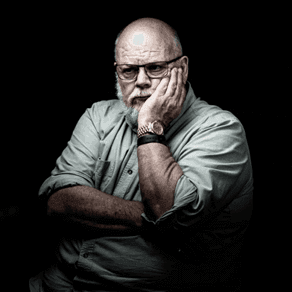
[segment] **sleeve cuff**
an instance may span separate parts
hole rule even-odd
[[[174,195],[174,204],[171,209],[167,211],[159,218],[155,221],[149,219],[145,213],[141,214],[142,218],[148,222],[148,223],[159,226],[162,225],[166,224],[175,217],[175,213],[196,200],[197,200],[198,196],[197,192],[197,188],[190,179],[183,174],[178,181],[176,187]]]
[[[40,198],[48,197],[53,193],[62,188],[80,185],[86,185],[84,186],[94,187],[91,182],[90,182],[84,177],[79,175],[73,174],[61,174],[59,175],[53,175],[48,178],[42,185],[40,189],[38,194]]]

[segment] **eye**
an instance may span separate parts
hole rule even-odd
[[[148,70],[153,71],[158,71],[162,69],[163,67],[159,65],[154,64],[149,66],[148,65]]]
[[[130,73],[134,71],[134,69],[132,68],[125,68],[127,69],[123,69],[123,73]]]

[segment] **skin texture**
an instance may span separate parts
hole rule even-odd
[[[142,220],[141,215],[144,211],[144,207],[141,202],[124,200],[105,193],[93,188],[86,186],[75,186],[62,189],[51,195],[48,201],[47,211],[47,215],[54,218],[62,219],[62,221],[74,226],[90,232],[98,232],[98,234],[111,234],[116,235],[118,232],[128,234],[129,232],[140,233],[142,228]]]

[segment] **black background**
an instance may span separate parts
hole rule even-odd
[[[51,235],[48,230],[37,204],[38,190],[55,166],[55,162],[67,145],[78,119],[95,101],[115,99],[114,56],[114,42],[119,31],[133,20],[143,17],[159,18],[174,27],[179,34],[185,55],[189,57],[189,79],[196,95],[209,103],[230,111],[239,118],[245,129],[250,149],[254,175],[254,210],[250,228],[247,235],[244,270],[245,285],[267,285],[268,281],[259,276],[258,271],[264,271],[265,276],[273,274],[273,280],[279,281],[269,267],[277,268],[274,264],[285,235],[281,232],[285,220],[278,217],[289,198],[288,184],[291,172],[290,135],[290,114],[291,84],[291,66],[288,42],[288,26],[287,7],[210,6],[206,8],[182,6],[160,12],[153,9],[129,13],[128,8],[108,10],[90,7],[59,7],[42,5],[37,7],[11,7],[3,9],[5,16],[2,38],[2,55],[3,67],[2,116],[3,176],[0,206],[0,220],[2,228],[2,251],[6,269],[2,279],[15,282],[24,281],[44,267],[51,256]]]

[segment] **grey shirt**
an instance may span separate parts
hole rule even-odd
[[[61,239],[57,255],[59,263],[44,272],[45,282],[52,287],[82,287],[83,291],[115,291],[137,289],[141,291],[168,291],[176,287],[185,288],[206,286],[224,282],[228,275],[242,244],[244,234],[251,216],[252,208],[253,176],[249,150],[244,129],[239,120],[231,113],[197,98],[188,81],[188,90],[181,114],[173,121],[164,135],[173,157],[182,169],[183,173],[176,186],[173,207],[162,215],[157,221],[150,220],[145,214],[141,215],[150,229],[145,235],[113,236],[97,236],[93,238],[83,238],[77,234]],[[57,160],[56,165],[50,176],[41,186],[39,196],[48,198],[56,189],[77,185],[85,185],[127,200],[142,201],[139,185],[136,130],[129,121],[119,99],[93,103],[91,108],[86,110],[76,125],[68,145]]]

